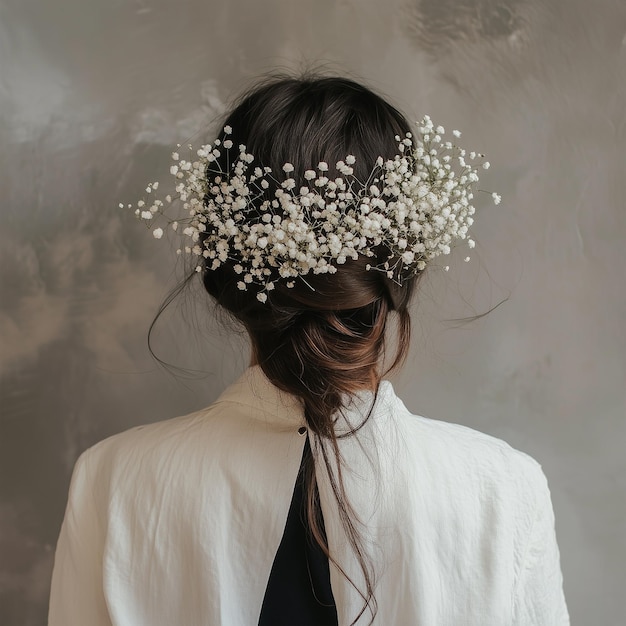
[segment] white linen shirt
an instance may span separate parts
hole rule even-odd
[[[49,626],[256,626],[273,561],[283,533],[305,440],[297,431],[305,422],[299,400],[276,389],[257,366],[250,368],[208,408],[183,417],[132,429],[100,442],[82,454],[74,469],[66,513],[57,547],[51,591]],[[498,439],[463,426],[411,415],[386,380],[381,386],[372,414],[358,435],[340,439],[346,493],[359,518],[363,544],[375,570],[378,611],[374,623],[384,626],[564,626],[570,623],[563,592],[552,504],[546,479],[538,462]],[[330,552],[358,585],[362,572],[345,538],[323,461],[315,460],[322,509]],[[362,607],[362,599],[332,564],[331,581],[340,626],[349,625]],[[344,423],[358,424],[371,405],[373,393],[362,392],[346,410]],[[370,622],[367,611],[357,623],[361,626]]]

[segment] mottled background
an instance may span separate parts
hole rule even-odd
[[[146,181],[165,176],[172,145],[212,130],[225,105],[260,72],[316,66],[362,78],[415,118],[429,112],[439,124],[464,130],[464,143],[485,152],[492,163],[483,185],[503,193],[500,207],[481,200],[472,263],[464,264],[465,249],[454,252],[449,273],[430,268],[415,308],[416,327],[412,355],[395,385],[413,412],[468,425],[504,439],[540,460],[551,484],[568,602],[574,624],[623,625],[626,549],[625,444],[625,212],[626,4],[618,0],[256,0],[0,0],[0,241],[1,245],[0,622],[5,626],[44,625],[54,548],[63,514],[71,469],[79,453],[97,440],[136,424],[169,417],[206,405],[247,363],[246,344],[211,321],[204,298],[193,290],[171,307],[155,329],[155,348],[163,359],[186,370],[173,374],[157,366],[147,351],[146,331],[161,301],[182,274],[170,242],[154,240],[117,202],[140,198]],[[471,324],[453,320],[480,313],[505,300],[495,311]]]

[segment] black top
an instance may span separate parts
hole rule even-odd
[[[309,440],[307,436],[283,536],[274,560],[267,587],[258,624],[262,626],[337,626],[338,622],[336,608],[330,582],[330,572],[328,559],[313,537],[307,522],[304,488],[304,469],[305,459],[311,455]],[[325,539],[325,532],[316,486],[315,503],[321,524],[321,529]]]

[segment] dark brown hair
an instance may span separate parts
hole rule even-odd
[[[204,288],[249,332],[257,362],[269,380],[277,387],[301,399],[313,449],[326,466],[345,532],[363,571],[365,588],[361,588],[343,572],[364,599],[363,607],[353,623],[369,608],[373,620],[376,613],[373,566],[362,548],[358,521],[344,487],[339,441],[334,424],[346,398],[361,388],[377,390],[382,376],[388,320],[392,312],[397,322],[397,348],[387,371],[399,364],[406,355],[410,334],[409,302],[416,282],[414,275],[404,277],[401,286],[379,271],[366,271],[366,264],[383,264],[390,252],[381,248],[374,259],[361,257],[339,266],[336,274],[306,275],[306,281],[295,279],[295,286],[289,289],[279,277],[265,304],[258,301],[253,287],[243,292],[236,287],[240,278],[232,268],[238,261],[232,260],[212,271],[207,264],[203,273]],[[244,144],[259,165],[271,167],[273,172],[281,173],[284,162],[293,163],[297,187],[306,183],[303,172],[326,160],[333,175],[333,164],[349,155],[355,155],[354,175],[362,181],[367,180],[379,156],[388,159],[398,154],[397,135],[403,136],[412,129],[404,117],[392,106],[370,90],[348,79],[323,77],[274,77],[258,85],[244,96],[223,123],[231,127],[233,145]],[[314,505],[316,489],[313,454],[305,459],[306,491],[308,498],[308,521],[314,537],[331,561],[342,570],[329,551]],[[252,210],[248,215],[251,222],[262,218]],[[347,436],[354,436],[360,425],[353,425]],[[272,187],[258,203],[273,195]]]

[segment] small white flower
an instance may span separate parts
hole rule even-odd
[[[453,130],[452,133],[454,136],[458,138],[461,137],[461,132],[457,130]]]
[[[486,161],[482,164],[482,168],[486,170],[488,170],[490,166],[490,163],[487,161]]]
[[[494,204],[496,205],[500,204],[501,200],[501,196],[495,192],[491,194],[493,199]]]
[[[232,134],[232,127],[229,125],[227,125],[223,127],[224,134],[230,135],[228,134]]]
[[[467,237],[475,209],[472,204],[474,184],[478,182],[478,165],[465,162],[484,155],[462,149],[443,139],[444,130],[425,115],[418,128],[419,140],[414,143],[410,133],[397,138],[399,153],[386,161],[380,156],[365,183],[353,176],[354,154],[335,164],[340,177],[331,180],[323,174],[330,169],[324,160],[313,170],[305,170],[303,177],[314,184],[297,187],[293,176],[281,182],[271,176],[271,168],[261,165],[249,170],[254,158],[242,143],[224,173],[219,160],[221,147],[228,149],[234,146],[230,138],[202,146],[191,160],[182,160],[176,151],[170,171],[177,180],[176,189],[183,211],[181,235],[190,238],[184,252],[200,257],[209,272],[235,258],[242,259],[231,267],[241,278],[236,287],[245,290],[250,283],[262,289],[257,296],[260,302],[267,302],[268,294],[275,286],[273,276],[280,276],[290,288],[295,285],[294,278],[308,274],[336,273],[342,264],[361,255],[372,257],[376,246],[386,245],[390,256],[385,264],[368,264],[366,269],[383,271],[393,280],[399,267],[417,273],[425,269],[427,262],[437,256],[449,254],[454,241],[467,238],[469,248],[474,248],[474,241]],[[171,221],[161,200],[155,199],[146,211],[143,199],[131,208],[141,219],[157,221],[162,215],[176,232],[179,223]],[[292,163],[285,163],[283,170],[287,175],[295,171]],[[148,184],[146,193],[154,193],[158,188],[158,182]],[[154,238],[163,238],[163,228],[152,229]],[[502,198],[494,192],[491,196],[497,205]],[[224,135],[231,135],[232,129],[225,126]],[[454,173],[454,162],[462,168]],[[164,200],[169,204],[173,199],[168,195]],[[196,271],[203,271],[204,265],[199,264]]]

